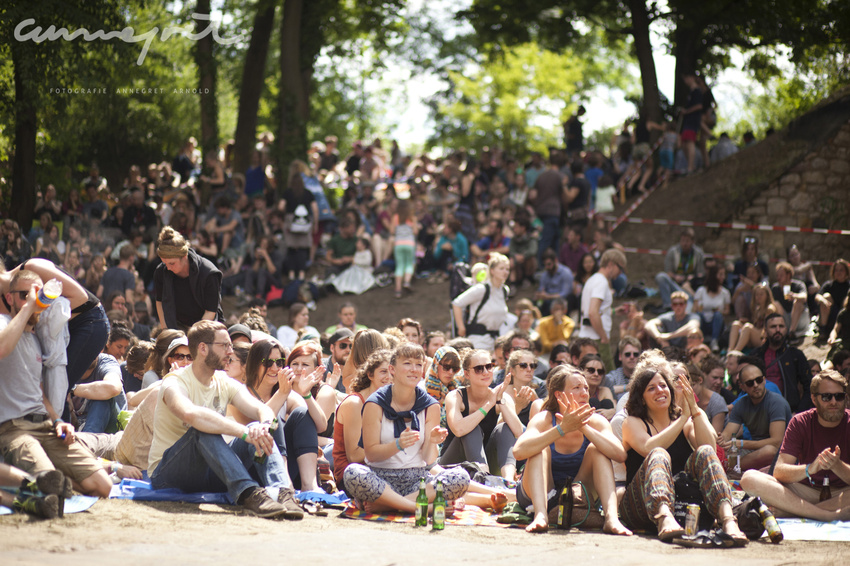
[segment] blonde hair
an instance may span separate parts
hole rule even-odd
[[[189,244],[182,235],[170,226],[166,226],[161,231],[157,240],[157,255],[163,259],[178,259],[188,256]]]

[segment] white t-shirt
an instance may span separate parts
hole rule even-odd
[[[698,288],[694,296],[694,301],[700,303],[702,311],[715,311],[722,312],[726,305],[731,304],[731,296],[729,292],[726,288],[721,286],[718,293],[712,295],[708,292],[707,288],[703,286]]]
[[[588,279],[583,288],[581,298],[581,313],[582,323],[580,326],[579,337],[585,337],[597,340],[601,338],[589,323],[585,325],[585,319],[589,319],[590,305],[593,298],[601,299],[600,312],[603,328],[608,338],[611,336],[612,322],[612,311],[613,297],[608,279],[601,273],[597,272]]]
[[[612,185],[605,187],[598,187],[596,194],[596,211],[599,213],[608,213],[614,211],[613,199],[616,193],[616,188]]]

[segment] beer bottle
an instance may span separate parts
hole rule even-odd
[[[780,528],[776,519],[772,513],[764,503],[759,499],[758,513],[772,543],[777,544],[781,542],[784,538]]]
[[[436,495],[433,504],[433,517],[432,526],[433,530],[443,530],[445,526],[446,506],[446,501],[443,494],[443,488],[442,481],[438,480],[436,484]]]
[[[424,477],[420,477],[419,493],[416,499],[415,520],[415,526],[427,526],[428,520],[428,500],[426,492],[426,481]]]
[[[571,528],[572,511],[573,503],[571,487],[570,481],[563,488],[560,494],[558,502],[558,516],[557,529],[570,530]]]
[[[819,501],[822,502],[827,500],[831,498],[831,491],[828,476],[825,476],[823,480],[823,486],[820,495]]]

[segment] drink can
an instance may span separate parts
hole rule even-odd
[[[686,508],[685,526],[685,535],[694,536],[698,530],[698,523],[700,511],[700,506],[696,504],[688,504]]]

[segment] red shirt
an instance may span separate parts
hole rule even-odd
[[[780,365],[777,361],[776,351],[768,347],[765,351],[764,356],[764,360],[766,368],[765,376],[767,380],[772,382],[777,385],[784,397],[784,385],[781,373]]]
[[[779,452],[794,456],[799,464],[811,464],[823,450],[839,446],[841,453],[840,458],[843,463],[850,463],[850,410],[845,409],[843,418],[837,427],[830,428],[824,427],[818,421],[816,409],[812,408],[796,415],[789,421],[781,447]],[[831,488],[839,488],[848,485],[832,472],[822,470],[812,476],[816,490],[822,486],[824,477],[828,474]],[[810,485],[807,478],[800,482],[806,485]]]

